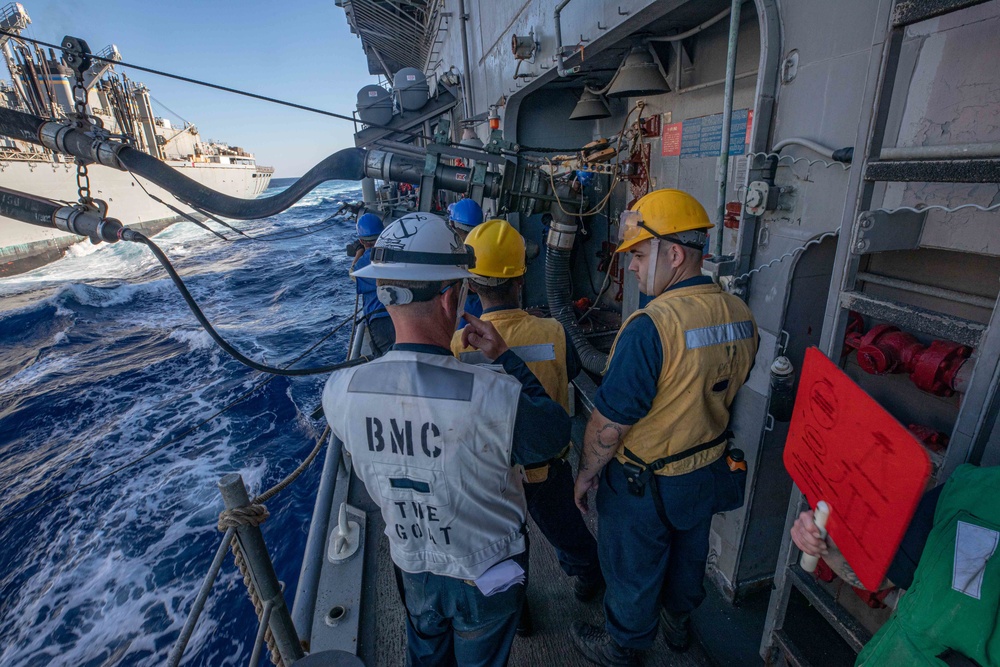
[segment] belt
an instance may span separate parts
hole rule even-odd
[[[633,463],[623,464],[629,492],[637,496],[644,496],[645,488],[652,479],[657,471],[670,464],[680,461],[717,446],[735,436],[728,427],[723,433],[709,441],[705,442],[679,453],[658,459],[648,464],[626,447],[622,447],[623,454]],[[661,522],[665,525],[670,525],[658,490],[654,488],[652,494],[655,507]]]

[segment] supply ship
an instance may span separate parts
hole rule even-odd
[[[254,198],[267,188],[274,169],[258,166],[253,154],[242,148],[215,141],[203,141],[197,127],[186,122],[176,127],[168,118],[156,116],[148,87],[119,72],[106,60],[93,68],[85,80],[88,108],[110,133],[124,136],[129,143],[209,188],[243,198]],[[19,40],[13,36],[0,34],[0,51],[12,79],[0,82],[0,106],[45,117],[62,120],[73,115],[73,73],[59,54]],[[76,201],[78,192],[75,160],[50,150],[10,138],[0,138],[0,185],[59,201]],[[92,180],[92,195],[107,202],[112,215],[152,235],[184,217],[177,211],[150,197],[143,189],[187,215],[200,215],[154,184],[139,181],[127,172],[106,171]],[[27,226],[0,215],[0,277],[18,274],[59,258],[78,238],[53,230]],[[21,3],[10,3],[0,8],[0,29],[16,35],[32,22]],[[122,59],[116,47],[111,45],[99,53],[112,61]]]
[[[708,563],[709,600],[692,616],[697,643],[688,654],[673,654],[659,640],[644,664],[847,665],[888,617],[897,594],[870,594],[821,569],[819,576],[802,571],[788,529],[807,503],[783,464],[797,374],[810,348],[817,348],[914,435],[934,467],[930,484],[943,483],[960,464],[1000,464],[1000,310],[1000,236],[1000,68],[1000,3],[995,0],[654,0],[497,2],[490,0],[336,0],[367,58],[370,73],[386,81],[357,92],[355,148],[336,153],[289,191],[300,192],[320,178],[360,180],[366,209],[392,219],[413,210],[441,212],[458,197],[472,197],[519,229],[530,247],[523,303],[561,321],[586,370],[572,382],[576,449],[613,339],[620,325],[643,302],[635,279],[616,255],[619,214],[645,193],[658,188],[679,188],[697,196],[715,222],[703,272],[751,306],[762,339],[753,370],[734,403],[731,426],[749,467],[745,504],[714,519]],[[268,629],[275,663],[311,665],[403,665],[403,612],[395,587],[381,516],[332,437],[329,441],[296,590],[280,592],[266,561],[255,571],[259,655]],[[511,664],[584,665],[567,636],[570,618],[600,622],[600,608],[576,603],[545,541],[535,533],[528,596],[535,613],[535,636],[515,640]],[[224,542],[168,664],[178,664],[229,543]],[[220,481],[228,508],[249,504],[234,474]],[[248,525],[237,540],[261,557],[260,530]],[[361,362],[367,343],[362,324],[352,337],[350,359]],[[212,212],[249,214],[246,203],[226,201]],[[209,200],[186,190],[174,194],[208,209]],[[292,201],[273,197],[256,203],[263,212]],[[126,151],[104,165],[125,169]]]

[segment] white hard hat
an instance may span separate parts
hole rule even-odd
[[[386,227],[372,247],[370,264],[356,271],[352,275],[363,278],[399,280],[404,281],[441,281],[458,280],[474,276],[467,269],[475,266],[474,251],[465,245],[443,219],[433,214],[420,212],[405,215]]]

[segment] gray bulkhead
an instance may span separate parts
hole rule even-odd
[[[732,424],[751,467],[745,506],[715,519],[711,538],[710,577],[731,601],[780,581],[792,554],[786,535],[801,502],[781,461],[788,425],[769,416],[769,365],[785,353],[798,370],[808,346],[818,346],[905,425],[920,424],[952,437],[949,448],[934,458],[940,480],[967,458],[995,465],[1000,457],[996,420],[999,334],[993,305],[1000,287],[1000,240],[997,210],[929,211],[908,247],[897,242],[889,252],[855,252],[857,209],[866,185],[862,167],[873,125],[884,129],[886,148],[992,144],[995,158],[1000,137],[999,3],[945,2],[941,5],[974,5],[905,28],[888,116],[878,123],[874,117],[889,30],[899,4],[919,13],[927,3],[896,3],[891,0],[756,0],[742,5],[733,100],[734,120],[746,109],[753,117],[743,146],[730,157],[726,202],[744,201],[747,182],[763,178],[763,159],[746,159],[745,153],[764,153],[786,140],[803,140],[833,149],[854,148],[853,164],[836,162],[795,141],[781,149],[773,185],[783,188],[775,209],[753,217],[744,210],[735,229],[721,227],[724,254],[735,255],[735,275],[772,263],[751,276],[745,294],[760,327],[761,345],[751,377],[737,399]],[[559,12],[566,68],[581,67],[581,72],[560,77],[552,2],[445,0],[438,34],[423,69],[432,81],[453,69],[473,83],[468,115],[481,120],[497,105],[506,139],[525,146],[575,148],[600,137],[616,136],[637,98],[610,101],[611,117],[594,121],[568,121],[585,82],[598,87],[607,83],[636,37],[668,35],[687,30],[729,7],[728,1],[570,0]],[[650,150],[649,187],[686,189],[699,199],[716,222],[718,156],[696,151],[679,154],[662,142],[663,127],[722,113],[729,22],[726,18],[678,44],[660,43],[655,47],[672,91],[644,98],[643,120],[659,115],[661,134],[642,141]],[[875,376],[864,372],[843,344],[848,305],[885,299],[902,304],[898,318],[875,306],[864,312],[867,328],[886,321],[910,332],[925,344],[958,326],[976,340],[964,391],[944,398],[919,390],[905,374]],[[926,183],[911,181],[874,184],[870,207],[998,205],[1000,192],[996,183]],[[835,593],[838,603],[871,631],[885,618],[842,590]],[[638,288],[627,271],[620,305],[605,296],[602,306],[621,309],[623,318],[639,306]],[[511,54],[511,35],[534,36],[536,57],[518,63]],[[602,218],[583,245],[592,257],[616,232]],[[528,305],[545,303],[538,261],[528,272]],[[613,222],[635,194],[626,183],[609,199],[608,212]],[[585,266],[574,266],[574,297],[595,295]],[[452,110],[452,131],[459,140],[462,104]],[[913,309],[930,310],[944,324],[936,328]],[[543,243],[540,229],[524,227],[525,235]],[[591,204],[604,198],[605,191],[587,191]],[[484,122],[475,127],[480,139],[488,138]],[[765,635],[762,651],[769,652],[774,644]]]

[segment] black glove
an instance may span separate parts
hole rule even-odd
[[[358,251],[362,246],[359,240],[356,240],[349,243],[345,246],[345,252],[348,257],[354,258]]]

